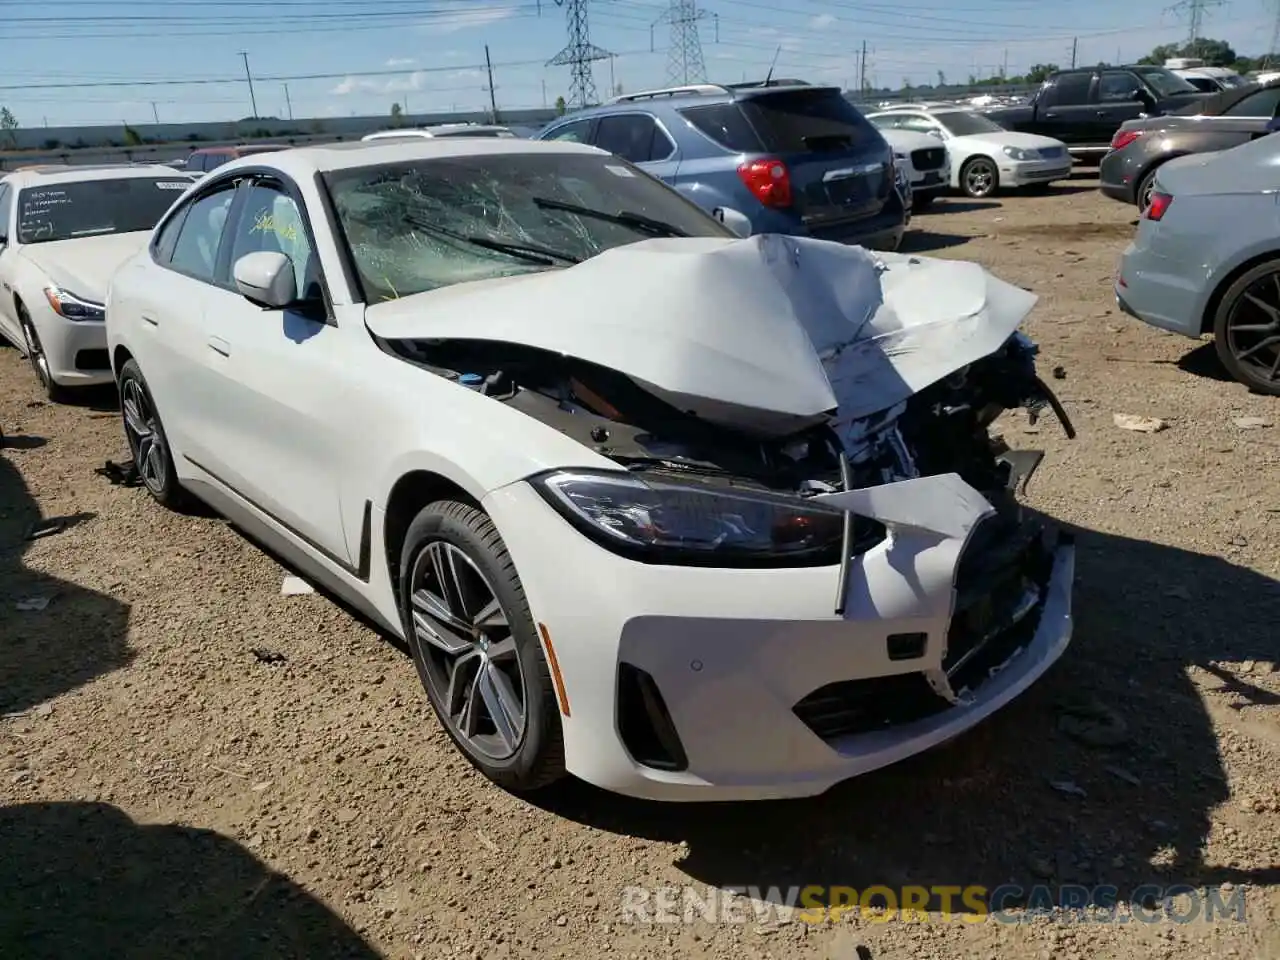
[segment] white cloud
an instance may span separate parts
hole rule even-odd
[[[414,65],[417,62],[415,58],[394,57],[385,61],[385,66],[391,68]]]
[[[421,71],[416,71],[403,77],[381,78],[346,77],[328,92],[335,96],[347,96],[366,93],[379,94],[400,94],[416,92],[426,88],[429,74]]]
[[[454,33],[458,31],[491,24],[507,19],[515,15],[518,10],[514,7],[486,7],[468,11],[450,12],[439,20],[425,21],[419,25],[423,31],[439,35]]]
[[[809,28],[816,30],[821,30],[827,28],[836,22],[836,17],[830,14],[820,14],[812,18],[809,22]]]

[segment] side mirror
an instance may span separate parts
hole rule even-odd
[[[751,236],[753,232],[753,227],[749,218],[741,212],[732,208],[720,207],[713,210],[713,216],[733,232],[740,238],[746,238]]]
[[[296,303],[298,294],[294,269],[291,259],[281,252],[261,251],[244,255],[234,263],[233,276],[237,289],[249,301],[269,309],[284,309]]]
[[[929,128],[927,132],[928,135],[940,140],[944,139],[943,133],[940,128]]]

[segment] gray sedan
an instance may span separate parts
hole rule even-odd
[[[1099,189],[1106,196],[1145,208],[1156,172],[1163,163],[1180,156],[1229,149],[1270,133],[1268,126],[1280,108],[1280,80],[1262,86],[1254,85],[1232,88],[1171,114],[1129,121],[1121,125],[1111,141],[1111,149],[1100,163]]]
[[[1141,216],[1135,237],[1122,256],[1114,291],[1121,310],[1154,326],[1196,339],[1212,333],[1219,357],[1233,376],[1256,392],[1280,395],[1280,136],[1269,136],[1230,150],[1170,160],[1156,171],[1150,202]]]

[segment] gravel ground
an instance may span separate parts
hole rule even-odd
[[[1006,419],[1005,438],[1049,451],[1028,492],[1033,506],[1079,529],[1076,639],[1064,659],[1029,695],[957,742],[809,801],[739,806],[657,806],[621,800],[573,783],[533,805],[500,792],[470,770],[436,726],[406,655],[322,595],[281,597],[282,568],[215,518],[166,514],[140,491],[111,486],[94,468],[126,455],[111,395],[73,409],[39,403],[31,373],[14,350],[0,350],[0,424],[10,439],[0,466],[0,766],[0,955],[20,957],[662,957],[791,958],[1280,957],[1280,671],[1280,404],[1224,380],[1208,347],[1156,333],[1116,313],[1110,279],[1135,217],[1078,180],[1044,194],[984,203],[949,201],[912,223],[912,250],[975,260],[1042,297],[1028,324],[1081,435],[1067,442],[1054,420]],[[619,905],[624,886],[918,885],[999,885],[1114,885],[1122,897],[1143,884],[1229,884],[1244,893],[1248,922],[1078,923],[1050,917],[1020,923],[886,922],[864,915],[816,925],[736,907],[725,922],[625,923]],[[1162,417],[1170,427],[1152,435],[1118,429],[1114,413]],[[36,516],[69,518],[63,532],[25,543]],[[1242,430],[1234,419],[1263,417],[1274,426]],[[44,610],[17,609],[29,597],[50,601]]]

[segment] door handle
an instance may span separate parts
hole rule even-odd
[[[158,327],[159,325],[158,321],[151,317],[147,315],[143,314],[141,317],[142,321],[154,327]]]
[[[1058,119],[1059,114],[1052,112],[1046,112],[1043,116],[1047,119]]]
[[[1105,110],[1096,110],[1096,115],[1101,118],[1107,117],[1109,114],[1109,112]]]
[[[230,346],[228,342],[219,337],[213,336],[208,339],[208,346],[217,353],[225,357],[229,357],[230,353]]]

